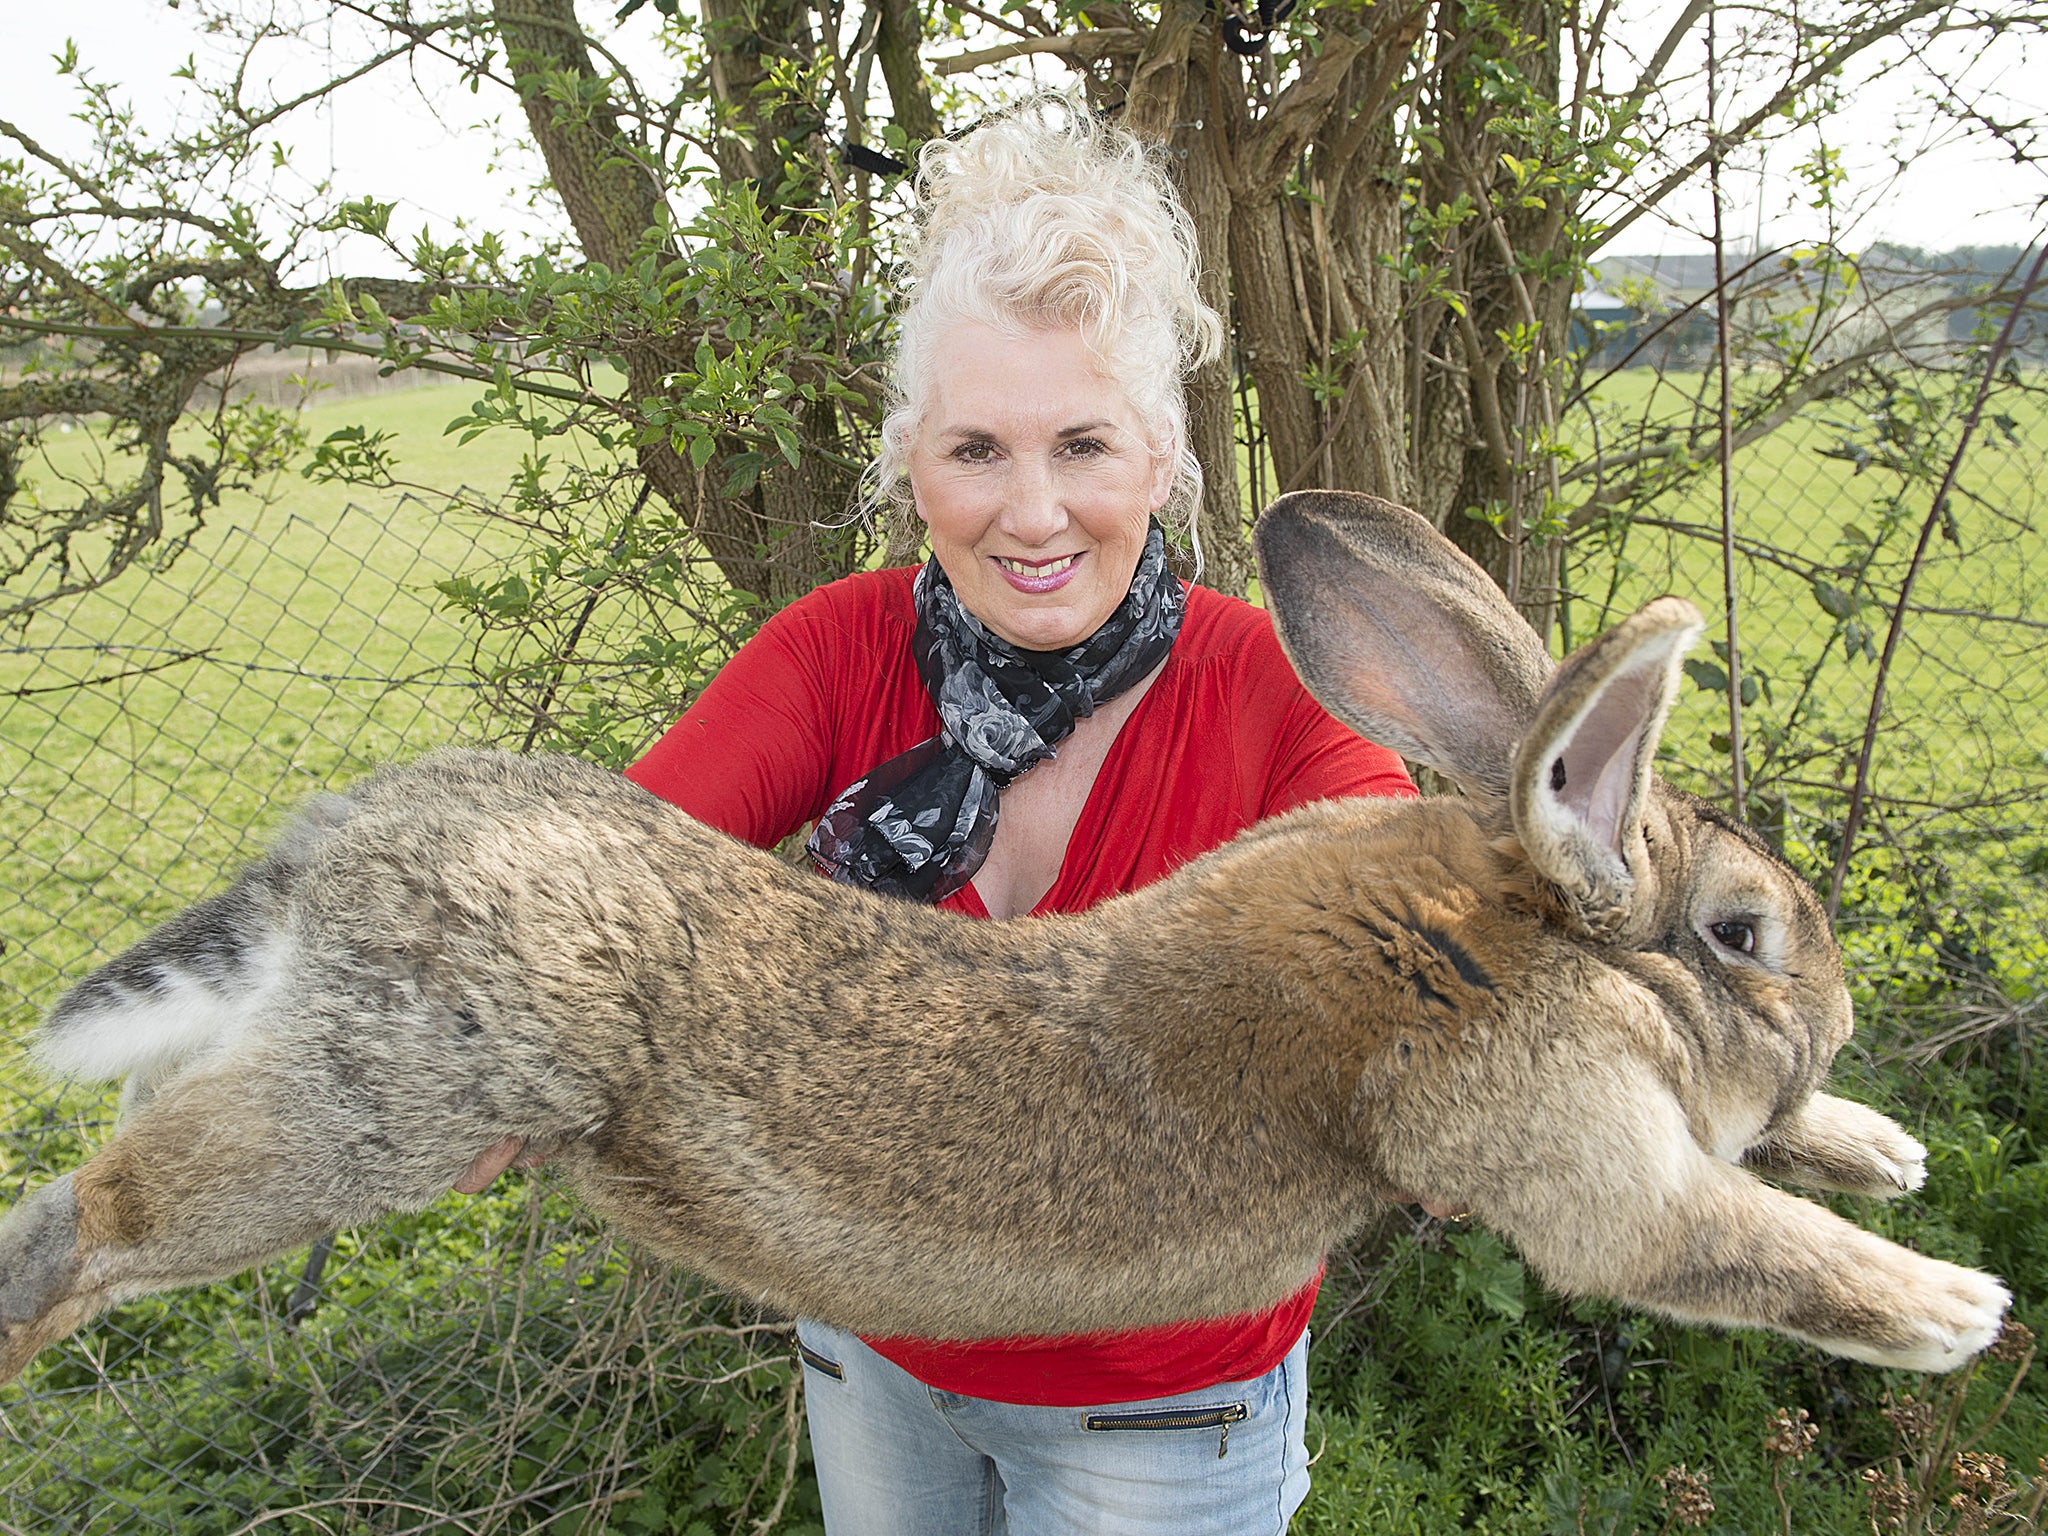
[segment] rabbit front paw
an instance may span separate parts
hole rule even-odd
[[[1848,1192],[1886,1198],[1920,1188],[1926,1180],[1926,1147],[1887,1116],[1865,1106],[1837,1098],[1815,1096],[1808,1115],[1811,1140],[1808,1153],[1818,1165],[1819,1183]]]
[[[1896,1294],[1898,1333],[1880,1342],[1873,1338],[1835,1346],[1840,1352],[1875,1364],[1925,1372],[1946,1372],[1960,1367],[1988,1346],[1997,1337],[2011,1296],[2006,1287],[1992,1276],[1935,1260],[1922,1260],[1919,1273]]]
[[[1782,1181],[1880,1198],[1890,1198],[1921,1187],[1926,1177],[1926,1148],[1891,1119],[1860,1104],[1818,1093],[1764,1141],[1743,1155],[1744,1164]]]
[[[1927,1151],[1923,1144],[1884,1117],[1872,1115],[1879,1122],[1868,1148],[1870,1178],[1861,1185],[1860,1192],[1882,1197],[1917,1190],[1925,1183]]]

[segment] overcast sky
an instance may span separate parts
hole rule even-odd
[[[551,216],[522,206],[515,195],[520,176],[492,169],[499,139],[479,126],[489,115],[518,109],[488,86],[475,98],[429,64],[418,77],[395,73],[354,86],[338,104],[305,114],[292,133],[288,183],[332,174],[338,193],[399,201],[394,227],[408,232],[427,222],[445,233],[458,215],[516,232],[540,230]],[[2042,232],[2040,172],[2015,167],[1988,150],[1946,144],[1926,131],[1931,116],[1896,89],[1849,91],[1847,111],[1831,132],[1850,165],[1849,199],[1878,205],[1852,227],[1852,246],[1888,237],[1931,248],[2028,241]],[[99,79],[120,83],[145,125],[167,128],[178,113],[182,86],[171,76],[190,54],[218,59],[217,42],[201,34],[192,6],[177,9],[163,0],[86,0],[80,6],[33,0],[1,0],[0,115],[56,149],[79,149],[84,131],[67,117],[76,105],[70,82],[58,77],[52,59],[71,37]],[[1811,239],[1811,219],[1787,216],[1796,205],[1791,169],[1806,149],[1794,149],[1728,179],[1729,229],[1736,238]],[[1974,86],[1998,91],[2025,115],[2048,114],[2048,91],[2022,59],[1973,55],[1950,66]],[[337,23],[321,19],[297,57],[275,54],[279,89],[297,88],[328,60],[328,43],[346,54],[347,37],[327,34]],[[1696,248],[1697,234],[1644,221],[1616,243],[1617,252]],[[1707,208],[1703,194],[1673,204],[1683,223],[1704,228]],[[628,24],[626,42],[651,33],[655,12],[649,6]],[[593,21],[606,20],[617,5],[609,0],[589,11]],[[1656,27],[1659,0],[1639,24],[1647,37]],[[306,13],[324,18],[325,7],[307,3]],[[1898,159],[1908,162],[1903,178],[1893,181]]]

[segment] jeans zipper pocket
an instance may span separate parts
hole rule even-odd
[[[1249,1418],[1248,1403],[1238,1402],[1180,1409],[1139,1410],[1126,1412],[1090,1413],[1084,1416],[1084,1429],[1088,1431],[1172,1431],[1209,1428],[1219,1429],[1219,1460],[1227,1456],[1229,1425]]]
[[[837,1362],[811,1348],[799,1339],[797,1343],[797,1351],[803,1363],[834,1380],[844,1381],[843,1367]]]

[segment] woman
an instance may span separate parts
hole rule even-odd
[[[1156,516],[1186,525],[1199,496],[1200,472],[1187,448],[1181,372],[1219,346],[1221,325],[1196,295],[1193,232],[1157,166],[1134,140],[1074,112],[1027,110],[925,151],[919,180],[923,219],[876,482],[879,496],[910,504],[930,535],[927,566],[858,575],[809,595],[770,621],[628,776],[703,820],[766,847],[816,818],[812,857],[832,877],[985,918],[1079,910],[1155,879],[1262,818],[1329,795],[1414,793],[1397,757],[1335,724],[1300,688],[1262,613],[1171,576]],[[1280,1532],[1307,1491],[1303,1362],[1314,1285],[1267,1313],[1103,1337],[959,1343],[858,1337],[800,1323],[811,1432],[827,1523],[834,1536],[976,1532]]]

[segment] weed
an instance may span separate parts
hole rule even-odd
[[[1880,1412],[1892,1430],[1893,1452],[1886,1460],[1863,1471],[1872,1530],[1880,1536],[1984,1536],[1992,1532],[2031,1531],[2048,1493],[2048,1475],[2014,1483],[2005,1457],[1977,1449],[2006,1416],[2034,1359],[2036,1340],[2031,1329],[2012,1319],[1981,1358],[1932,1384],[1925,1398],[1903,1393],[1887,1400]],[[2012,1374],[1991,1409],[1966,1426],[1970,1389],[1981,1372],[1993,1366],[2011,1366]]]

